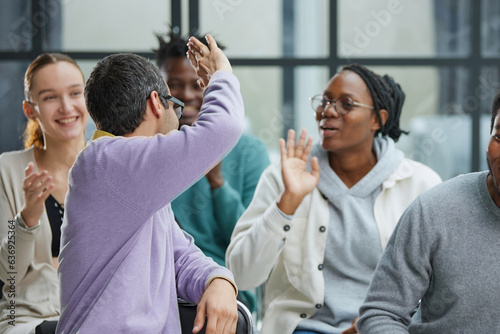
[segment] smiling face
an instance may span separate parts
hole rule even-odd
[[[353,152],[358,151],[371,151],[375,131],[380,128],[376,113],[368,107],[356,106],[348,113],[342,116],[334,110],[333,105],[322,114],[316,112],[316,119],[318,123],[320,139],[322,146],[326,151],[340,153],[347,151]],[[331,79],[323,93],[324,99],[336,100],[340,98],[347,97],[356,102],[370,106],[373,106],[373,101],[367,86],[359,75],[351,71],[342,71],[337,74]]]
[[[86,108],[83,94],[84,88],[84,81],[81,71],[74,65],[65,61],[58,61],[60,62],[46,65],[39,69],[33,76],[31,90],[31,98],[29,102],[25,103],[25,114],[29,117],[38,121],[46,139],[65,140],[70,140],[78,138],[83,138],[84,129],[88,119],[88,113]]]
[[[487,160],[490,173],[487,179],[487,183],[490,195],[496,204],[500,207],[500,114],[497,112],[493,126],[489,143],[487,149]]]
[[[185,125],[191,126],[196,121],[202,105],[203,99],[203,91],[200,87],[197,82],[199,78],[190,63],[186,57],[178,57],[176,58],[168,58],[162,67],[162,72],[171,91],[171,95],[185,103],[184,113],[179,122],[180,126]]]

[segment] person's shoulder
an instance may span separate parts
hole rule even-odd
[[[456,205],[460,206],[463,201],[464,197],[472,196],[471,191],[476,186],[479,181],[479,179],[483,172],[478,173],[471,173],[459,175],[443,182],[437,185],[425,192],[420,196],[422,201],[431,205],[452,206]]]
[[[439,176],[433,169],[426,165],[417,161],[406,158],[404,158],[401,164],[401,167],[404,168],[408,169],[413,173],[417,175],[424,176],[431,176],[440,178]]]
[[[410,177],[417,182],[422,182],[433,185],[438,184],[442,182],[441,177],[431,168],[419,162],[406,158],[404,158],[398,167],[395,173],[402,179]]]
[[[22,150],[3,152],[5,153],[0,154],[0,165],[3,169],[3,167],[14,166],[20,164],[27,164],[34,159],[34,152],[33,154],[34,146],[26,149]]]
[[[109,137],[105,136],[101,137],[92,140],[88,142],[84,149],[80,150],[79,156],[91,156],[95,155],[99,151],[105,151],[108,153],[114,149],[110,149],[112,144],[121,140],[124,140],[124,137]]]
[[[459,190],[460,189],[470,189],[470,187],[476,185],[484,177],[489,173],[486,171],[482,171],[480,172],[474,172],[463,174],[458,175],[442,183],[442,188],[447,188]]]

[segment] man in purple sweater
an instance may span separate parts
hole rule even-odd
[[[89,144],[79,155],[69,175],[69,189],[65,203],[65,218],[63,223],[59,272],[61,284],[61,303],[62,311],[57,333],[180,333],[180,326],[177,297],[199,303],[193,333],[200,332],[207,316],[207,333],[235,333],[237,317],[236,289],[230,272],[203,255],[194,245],[193,240],[180,229],[174,220],[170,204],[175,197],[201,177],[229,151],[237,141],[242,131],[244,112],[238,81],[232,74],[231,65],[211,36],[207,36],[208,48],[192,37],[189,42],[188,57],[200,78],[199,84],[205,89],[203,107],[196,125],[176,131],[182,112],[182,103],[169,95],[169,90],[155,66],[144,58],[129,54],[122,54],[106,57],[97,64],[89,77],[85,90],[86,103],[98,130]]]

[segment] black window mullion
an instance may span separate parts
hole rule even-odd
[[[481,5],[484,0],[482,0],[472,5],[470,13],[471,17],[471,50],[469,64],[470,71],[468,87],[468,94],[474,94],[477,87],[480,87],[480,74],[482,61],[481,56]],[[481,112],[480,103],[478,99],[477,107],[471,111],[472,140],[471,147],[471,171],[478,171],[480,168],[480,159],[484,150],[479,150],[480,144],[480,124]]]
[[[337,71],[337,67],[339,66],[338,49],[337,51],[338,40],[338,36],[337,32],[339,31],[339,26],[338,22],[337,13],[339,9],[339,4],[337,0],[331,0],[330,3],[329,14],[330,12],[330,22],[329,26],[330,36],[329,55],[328,62],[330,77],[334,75]],[[350,63],[350,59],[346,59],[342,62]]]
[[[182,20],[181,13],[181,0],[171,0],[171,26],[173,31],[176,32],[180,32]]]
[[[295,85],[294,76],[295,65],[285,65],[283,68],[282,77],[283,81],[282,84],[283,90],[282,95],[283,131],[282,138],[287,138],[286,134],[289,129],[293,129],[295,124],[294,119],[294,89]],[[283,43],[282,48],[284,57],[290,58],[294,59],[294,1],[283,1]]]
[[[189,0],[189,34],[192,35],[198,35],[199,31],[199,0]]]
[[[33,59],[42,53],[43,53],[43,40],[45,25],[41,25],[39,27],[33,28],[33,32],[31,37],[32,39],[32,47],[31,52],[30,59]],[[43,12],[43,2],[46,0],[31,0],[31,18],[32,26],[34,27],[34,22],[35,18]]]

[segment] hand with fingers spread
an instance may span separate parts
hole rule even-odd
[[[287,143],[284,139],[280,139],[281,162],[282,174],[285,189],[278,203],[280,210],[286,214],[293,214],[304,198],[307,195],[315,188],[319,181],[319,175],[320,171],[318,161],[316,157],[311,158],[311,172],[306,171],[313,140],[310,136],[306,144],[307,131],[303,129],[299,137],[297,144],[295,144],[295,131],[289,129]]]
[[[34,165],[31,161],[25,170],[25,178],[23,182],[23,188],[25,199],[25,203],[21,211],[21,215],[27,227],[32,227],[38,224],[38,222],[44,210],[45,201],[50,194],[50,189],[51,191],[55,185],[51,183],[53,177],[49,175],[47,171],[34,172]]]
[[[203,327],[205,320],[205,316],[207,319],[206,334],[235,334],[238,317],[238,309],[235,292],[233,285],[226,280],[221,278],[215,278],[209,285],[203,294],[197,306],[197,314],[194,323],[193,333],[198,333]]]
[[[200,79],[198,81],[199,86],[204,89],[208,84],[215,72],[220,71],[227,71],[232,73],[232,68],[227,58],[220,48],[218,47],[216,42],[211,35],[207,34],[206,39],[208,43],[208,47],[194,37],[189,38],[187,56]]]

